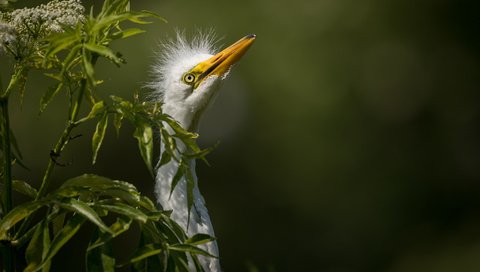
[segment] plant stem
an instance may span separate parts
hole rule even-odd
[[[12,161],[11,150],[10,133],[10,129],[8,109],[8,97],[1,97],[0,100],[1,121],[2,140],[2,144],[4,167],[4,183],[5,189],[3,193],[3,198],[4,202],[3,207],[3,214],[6,215],[11,211],[12,207],[12,176],[11,171]],[[4,271],[13,271],[14,267],[13,262],[13,247],[9,244],[4,244]]]
[[[3,193],[4,207],[4,214],[7,214],[12,208],[12,187],[11,166],[12,160],[11,156],[10,135],[10,130],[8,110],[8,98],[0,98],[1,117],[2,117],[1,121],[2,141],[2,147],[4,158],[4,183],[5,189]]]
[[[63,132],[61,136],[54,147],[51,152],[51,156],[59,157],[61,153],[71,139],[70,135],[72,131],[76,126],[76,121],[78,117],[80,106],[83,99],[87,84],[86,79],[81,79],[79,92],[77,98],[74,103],[68,120],[67,125]],[[41,199],[46,193],[51,180],[52,173],[57,163],[52,157],[49,161],[42,180],[42,183],[39,189],[35,200]],[[15,236],[16,239],[21,236],[26,231],[30,224],[33,217],[30,215],[24,220]]]
[[[14,71],[11,79],[7,87],[3,93],[2,94],[2,98],[7,98],[19,82],[20,79],[21,81],[22,76],[25,76],[25,72],[26,74],[28,70],[24,67],[20,65],[17,64],[14,69]]]
[[[86,79],[81,79],[80,89],[77,98],[73,105],[71,113],[69,117],[68,124],[57,143],[51,153],[55,156],[59,156],[69,141],[71,132],[76,126],[75,122],[78,116],[79,111],[86,87]],[[36,200],[37,200],[44,196],[49,185],[51,178],[52,173],[57,163],[51,158],[44,175],[43,180],[37,195]]]

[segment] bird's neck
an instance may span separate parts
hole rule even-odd
[[[179,163],[172,159],[170,162],[158,168],[156,176],[156,186],[155,190],[157,195],[157,200],[164,210],[172,210],[172,214],[171,217],[185,230],[192,234],[196,234],[197,224],[201,222],[201,215],[197,210],[206,207],[197,185],[197,178],[195,172],[195,160],[191,160],[188,164],[194,181],[193,196],[193,206],[189,215],[187,182],[185,176],[180,179],[172,192],[172,180],[179,170]]]
[[[188,98],[172,97],[165,102],[163,106],[163,113],[170,115],[174,119],[184,128],[192,132],[197,132],[201,117],[203,114],[214,101],[218,93],[219,88],[221,81],[216,81],[208,86],[209,88],[202,90],[195,90]],[[215,78],[207,78],[206,81],[212,80]]]
[[[173,178],[176,174],[179,168],[179,163],[173,160],[157,169],[155,190],[157,197],[157,202],[162,206],[164,210],[172,210],[171,218],[184,229],[189,237],[199,233],[207,234],[215,238],[214,231],[204,199],[201,195],[197,183],[197,177],[195,171],[195,160],[192,159],[189,163],[191,173],[194,181],[193,196],[193,205],[190,212],[189,211],[187,196],[188,198],[187,182],[184,176],[181,178],[171,193],[171,187]],[[203,266],[206,271],[220,271],[220,265],[218,259],[199,256],[200,260]],[[198,246],[215,256],[219,255],[217,243],[214,241]],[[161,152],[165,151],[163,143],[161,145]]]
[[[190,218],[187,203],[187,182],[184,174],[180,179],[172,192],[171,187],[173,178],[179,170],[180,165],[177,161],[172,159],[170,162],[157,168],[156,179],[156,192],[158,201],[165,210],[173,210],[172,218],[190,233],[195,234],[199,230],[208,231],[202,233],[207,233],[213,236],[213,232],[204,199],[201,195],[198,186],[195,168],[196,164],[195,159],[191,159],[184,163],[190,167],[190,172],[194,182],[193,193],[193,207],[191,207]],[[179,142],[177,144],[179,151],[174,151],[176,156],[180,158],[179,152],[185,152],[187,147],[183,143]],[[162,140],[160,145],[162,154],[165,150],[165,146]],[[173,135],[173,131],[165,124],[169,133]],[[209,225],[207,229],[203,229],[202,224]],[[187,227],[188,221],[190,223]],[[183,124],[179,121],[182,126]]]
[[[194,119],[194,115],[195,110],[184,103],[182,103],[176,104],[173,103],[169,104],[164,104],[163,109],[163,113],[164,113],[170,116],[175,120],[184,128],[190,131],[195,131],[196,129],[197,128],[192,128],[192,124]]]
[[[168,163],[157,168],[155,192],[157,196],[157,202],[162,206],[164,210],[172,210],[171,218],[181,226],[186,231],[188,236],[192,236],[198,233],[203,233],[215,237],[214,231],[204,199],[199,191],[195,169],[195,160],[191,159],[188,164],[194,182],[193,195],[193,205],[189,213],[187,183],[185,175],[180,179],[172,191],[172,181],[180,167],[179,162],[172,160]],[[172,106],[164,105],[163,112],[169,115],[173,118],[183,127],[190,131],[196,131],[199,119],[192,113],[199,111],[189,111],[184,107],[180,108]],[[220,265],[218,259],[201,257],[202,266],[208,271],[220,271]],[[215,256],[218,256],[218,250],[217,243],[215,241],[199,246],[206,251]],[[180,152],[186,152],[186,146],[182,143],[177,143]],[[166,123],[165,126],[171,135],[174,133]],[[161,142],[161,154],[165,149],[163,142]]]

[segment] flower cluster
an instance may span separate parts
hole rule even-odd
[[[8,23],[0,22],[0,43],[1,41],[0,48],[0,53],[3,53],[4,50],[4,46],[7,45],[12,44],[16,39],[16,33],[14,27]]]
[[[25,51],[31,51],[38,40],[51,34],[62,32],[65,27],[74,27],[80,22],[84,20],[84,15],[85,9],[79,0],[54,0],[50,2],[36,7],[19,9],[9,12],[0,13],[0,53],[3,51],[8,51],[18,55],[24,55]]]

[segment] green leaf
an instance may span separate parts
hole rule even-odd
[[[174,131],[176,136],[180,138],[185,140],[189,140],[198,138],[198,134],[196,133],[190,132],[183,128],[177,121],[170,117],[165,120],[168,124]]]
[[[31,227],[24,233],[18,237],[13,236],[13,240],[11,240],[12,245],[19,248],[24,246],[26,243],[30,241],[33,236],[34,233],[40,225],[42,223],[40,222],[35,225],[36,226]]]
[[[152,17],[160,20],[164,22],[165,23],[167,23],[167,20],[162,17],[156,13],[146,10],[143,10],[139,13],[141,14],[148,17]]]
[[[141,201],[140,202],[141,206],[147,209],[148,210],[155,210],[156,212],[156,206],[154,202],[149,198],[146,196],[141,195],[140,198]],[[165,213],[165,211],[160,211],[163,213]]]
[[[161,222],[158,227],[163,231],[161,232],[166,234],[164,235],[167,235],[169,243],[178,243],[187,239],[186,233],[185,232],[181,226],[170,218],[166,216],[165,215],[163,219]]]
[[[113,38],[116,39],[123,39],[132,36],[140,34],[146,32],[146,31],[141,29],[135,28],[130,28],[115,32],[117,33],[113,33]]]
[[[78,214],[74,214],[71,218],[60,232],[56,235],[51,244],[46,255],[45,255],[41,264],[36,269],[31,271],[37,271],[43,267],[43,266],[48,264],[48,263],[65,244],[76,234],[85,221],[86,219],[82,216]]]
[[[75,32],[64,32],[64,33],[53,35],[48,39],[49,43],[49,46],[47,50],[46,56],[49,58],[61,51],[68,48],[69,47],[78,41],[78,38]]]
[[[137,207],[141,206],[146,208],[148,209],[149,208],[148,203],[143,203],[138,192],[134,192],[128,191],[118,188],[109,188],[99,191],[99,192],[101,196],[109,196],[114,199],[119,199],[129,204],[130,205]]]
[[[83,66],[86,74],[91,85],[94,86],[96,85],[94,74],[94,68],[92,63],[91,62],[89,56],[88,58],[85,52],[83,54]]]
[[[43,234],[44,236],[44,231],[45,219],[36,229],[28,245],[25,253],[25,257],[27,262],[27,266],[26,271],[31,271],[41,263],[43,258],[44,246],[43,248],[44,243]]]
[[[88,219],[93,223],[99,227],[102,231],[110,233],[113,233],[103,222],[95,211],[91,208],[84,202],[72,198],[68,199],[56,200],[55,203],[63,208],[76,212],[82,215]]]
[[[176,244],[174,245],[169,245],[168,248],[169,250],[183,252],[187,253],[196,254],[207,256],[214,258],[219,258],[202,249],[192,245],[186,244]]]
[[[88,50],[104,57],[112,61],[113,62],[118,65],[125,62],[122,58],[120,58],[107,47],[102,45],[87,43],[89,44],[84,44],[84,47]]]
[[[25,81],[26,77],[26,72],[28,71],[28,67],[25,65],[15,65],[13,70],[14,70],[9,83],[7,87],[3,93],[2,94],[3,97],[7,97],[15,87],[19,84],[23,84],[22,81]]]
[[[133,256],[131,258],[129,263],[133,263],[138,262],[152,256],[160,254],[164,249],[162,245],[160,244],[147,244],[137,250]]]
[[[105,111],[102,116],[100,120],[97,124],[92,140],[92,145],[93,155],[92,164],[95,164],[97,157],[97,155],[105,135],[106,128],[108,123],[108,113]]]
[[[42,259],[45,259],[47,255],[47,249],[50,248],[51,244],[50,232],[48,223],[45,223],[42,228],[43,230],[43,248]],[[50,271],[51,261],[46,261],[43,267],[42,272],[46,272]]]
[[[17,223],[34,212],[38,209],[47,204],[47,201],[43,200],[36,200],[38,201],[28,202],[23,204],[16,207],[3,217],[0,223],[0,241],[8,239],[8,230],[10,229]]]
[[[90,30],[91,33],[97,33],[101,31],[103,29],[109,27],[113,24],[118,24],[119,22],[127,20],[129,16],[133,16],[131,14],[127,13],[122,13],[124,14],[117,15],[113,15],[105,16],[96,21],[95,23]]]
[[[56,74],[48,73],[44,73],[44,75],[48,77],[58,81],[62,81],[62,77]]]
[[[187,206],[188,210],[187,227],[188,228],[190,220],[191,208],[192,210],[193,204],[193,191],[195,186],[195,182],[193,177],[191,171],[190,165],[188,165],[188,169],[186,169],[186,173],[185,173],[187,185]]]
[[[123,0],[124,1],[109,0],[105,0],[102,7],[100,14],[99,13],[98,18],[101,18],[105,16],[114,14],[121,13],[126,10],[129,1]]]
[[[83,175],[72,178],[64,182],[60,189],[63,189],[71,187],[83,187],[93,189],[103,190],[111,188],[117,188],[134,193],[138,193],[138,192],[135,186],[127,182],[117,180],[113,180],[108,178],[92,174],[83,174]]]
[[[88,251],[87,249],[86,260],[87,271],[94,271],[115,272],[115,264],[116,262],[113,256],[112,248],[110,243],[106,242],[99,246],[90,248],[90,246]],[[101,234],[99,233],[98,229],[96,229],[91,240],[94,241],[98,239]]]
[[[37,195],[37,190],[31,186],[26,182],[21,180],[13,180],[12,182],[12,186],[14,190],[25,195],[30,197],[31,198],[35,199]]]
[[[87,101],[92,105],[96,103],[96,100],[93,93],[93,88],[86,88],[84,95],[86,100]],[[91,86],[96,86],[99,81],[98,81],[89,84],[94,84]]]
[[[153,221],[159,221],[161,220],[163,215],[168,214],[169,214],[169,211],[154,211],[146,213],[149,219]]]
[[[43,112],[51,101],[55,95],[57,95],[59,91],[63,88],[63,82],[59,82],[53,87],[49,87],[42,97],[40,103],[40,112]]]
[[[63,77],[67,70],[68,72],[74,64],[78,61],[80,56],[78,53],[82,47],[82,45],[80,44],[78,44],[71,49],[69,53],[65,58],[62,63],[62,68],[58,76],[55,77],[60,79],[59,80]]]
[[[170,192],[169,199],[170,199],[174,190],[178,183],[184,175],[185,173],[185,167],[183,161],[181,161],[178,166],[177,171],[172,179]]]
[[[116,203],[111,205],[103,204],[95,204],[95,207],[105,209],[112,212],[125,215],[126,216],[130,218],[141,222],[144,223],[148,220],[148,216],[140,210],[120,202],[116,202]]]
[[[25,91],[27,78],[27,74],[24,70],[20,75],[18,81],[17,85],[18,85],[20,100],[20,105],[21,109],[23,107],[23,103]]]
[[[193,255],[191,256],[195,266],[195,270],[198,272],[203,272],[205,271],[200,262],[197,255]]]
[[[142,18],[158,16],[160,18],[159,16],[151,12],[143,12],[133,13],[134,12],[130,13],[133,15],[128,18],[128,20],[137,24],[143,24],[141,25],[153,23],[149,21],[142,20]]]
[[[26,256],[27,266],[24,271],[34,271],[42,262],[42,261],[46,256],[51,243],[50,236],[48,220],[45,219],[40,223],[35,232],[26,250]],[[46,261],[42,268],[42,272],[48,272],[50,269],[51,261]]]
[[[110,97],[113,101],[117,103],[127,102],[129,101],[126,101],[122,98],[114,95],[110,95]]]
[[[98,237],[92,244],[92,241],[87,249],[87,251],[93,250],[95,248],[103,245],[107,242],[123,233],[129,229],[133,220],[130,219],[126,220],[121,217],[118,217],[115,222],[111,225],[110,224],[110,228],[113,232],[113,234],[107,233],[101,233]]]
[[[115,180],[114,181],[117,187],[113,188],[109,188],[109,189],[104,191],[105,194],[110,195],[116,198],[119,198],[129,203],[136,203],[137,206],[145,206],[139,202],[141,202],[141,193],[131,184],[127,182]],[[122,194],[124,193],[119,194],[115,193],[116,189],[121,190],[130,194],[130,196],[126,196]],[[113,193],[109,192],[110,189]],[[130,187],[126,186],[128,185],[132,186]],[[120,184],[122,185],[117,185]]]
[[[79,124],[92,119],[96,117],[98,115],[106,110],[106,105],[104,101],[99,101],[92,106],[91,110],[87,116],[78,120],[75,124]]]
[[[196,152],[188,154],[183,154],[184,156],[185,157],[189,159],[194,159],[198,158],[205,162],[208,165],[206,166],[210,166],[209,162],[207,161],[206,156],[218,147],[218,143],[216,143],[216,144],[210,147],[204,149],[198,150]]]
[[[165,149],[165,152],[168,152],[172,157],[176,159],[175,157],[176,149],[176,143],[175,139],[171,136],[170,135],[165,128],[161,128],[160,130],[162,139],[161,140],[164,145]]]
[[[175,271],[182,272],[190,272],[190,270],[188,264],[188,260],[186,254],[179,254],[182,252],[170,252],[170,256],[173,261],[174,261],[175,265]]]
[[[162,263],[159,258],[155,258],[155,255],[151,257],[143,260],[132,264],[131,269],[132,272],[143,272],[158,271],[162,271],[167,272],[168,270],[163,269]],[[129,263],[125,264],[126,265]]]
[[[143,20],[139,17],[131,17],[130,19],[129,17],[129,21],[133,22],[137,24],[150,24],[153,22]]]
[[[172,157],[170,154],[170,153],[163,151],[165,152],[162,152],[161,158],[157,166],[157,168],[159,168],[168,163],[171,161]]]
[[[67,214],[64,213],[60,214],[52,219],[52,226],[53,234],[55,235],[59,233],[63,227],[65,221],[65,217],[66,215]]]
[[[124,114],[118,112],[114,114],[113,121],[113,125],[114,125],[117,137],[119,137],[120,131],[120,129],[122,125],[122,121],[124,117]]]
[[[69,187],[65,188],[62,188],[53,192],[50,194],[48,195],[57,198],[72,198],[81,196],[83,194],[87,191],[88,191],[88,188],[74,187]]]
[[[137,127],[134,133],[134,136],[137,140],[139,149],[142,157],[151,175],[153,176],[152,160],[153,154],[153,132],[151,126],[144,125],[140,127]]]
[[[215,238],[209,235],[200,233],[198,234],[196,234],[190,238],[185,241],[185,244],[195,245],[204,244],[215,240]]]

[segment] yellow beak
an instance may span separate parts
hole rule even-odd
[[[206,78],[212,75],[223,76],[229,69],[229,68],[239,60],[254,42],[257,35],[251,34],[244,37],[238,41],[223,50],[209,59],[205,61],[200,63],[190,71],[193,73],[199,73],[197,80],[194,85],[194,89]]]

